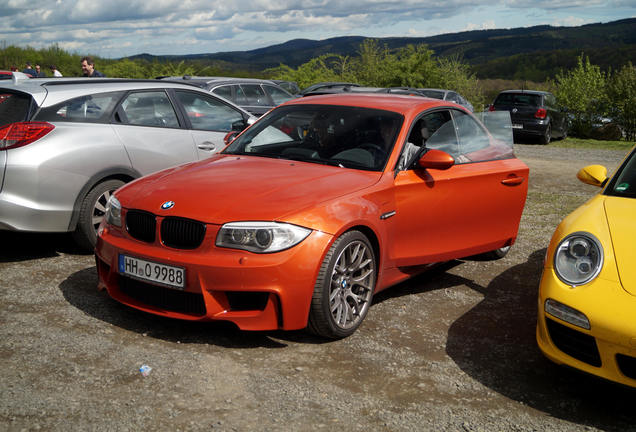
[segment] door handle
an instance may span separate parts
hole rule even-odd
[[[208,151],[212,151],[216,150],[216,146],[214,143],[208,142],[204,142],[197,145],[197,146],[199,149]]]
[[[500,182],[503,184],[509,186],[514,186],[519,185],[524,182],[524,178],[523,177],[513,176],[515,177],[510,177],[505,179]]]

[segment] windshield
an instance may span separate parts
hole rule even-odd
[[[341,106],[311,105],[291,105],[278,108],[259,121],[229,145],[223,153],[227,154],[250,155],[295,160],[339,166],[349,168],[378,171],[383,169],[391,152],[398,132],[403,122],[403,116],[393,112],[365,108]]]
[[[632,198],[636,198],[636,149],[635,149],[614,177],[607,189],[605,193],[608,195]]]
[[[520,105],[537,106],[541,106],[541,96],[536,94],[520,93],[501,93],[497,98],[494,105]]]

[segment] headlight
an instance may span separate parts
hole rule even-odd
[[[111,195],[107,203],[106,207],[105,216],[106,222],[110,224],[118,227],[122,227],[121,214],[121,206],[120,202],[116,199],[114,195]]]
[[[577,232],[569,235],[560,242],[556,249],[554,260],[554,268],[559,279],[565,283],[574,287],[587,283],[596,277],[599,273],[603,264],[603,249],[601,243],[592,234],[584,232]]]
[[[292,247],[302,241],[311,233],[310,229],[290,224],[271,222],[234,222],[223,225],[219,231],[216,240],[216,246],[229,248],[240,249],[258,253],[268,253],[281,251]]]

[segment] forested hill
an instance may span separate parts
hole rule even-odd
[[[541,80],[548,76],[553,76],[558,70],[575,66],[577,56],[583,53],[590,57],[591,62],[605,69],[617,69],[629,61],[636,65],[636,17],[607,23],[601,23],[572,27],[537,26],[522,28],[471,31],[420,38],[405,37],[379,38],[380,44],[395,49],[410,44],[425,44],[439,56],[459,55],[474,68],[479,78],[516,78]],[[154,56],[146,54],[130,57],[151,60],[196,60],[206,63],[222,63],[246,70],[262,70],[284,64],[295,67],[323,54],[356,55],[361,42],[367,38],[360,36],[330,38],[320,41],[300,39],[249,51],[223,52],[178,56]]]

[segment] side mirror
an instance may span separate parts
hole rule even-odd
[[[233,141],[240,132],[241,131],[239,131],[234,130],[227,133],[224,138],[224,142],[226,145]]]
[[[245,129],[248,125],[246,120],[242,119],[240,120],[238,120],[232,123],[231,127],[233,132],[234,131],[239,132]]]
[[[420,168],[444,170],[448,169],[454,165],[455,161],[453,157],[449,154],[443,151],[435,149],[430,149],[420,157],[417,163]]]
[[[590,165],[581,169],[577,174],[577,178],[582,182],[591,185],[601,187],[604,185],[607,179],[607,170],[604,166],[598,165]]]

